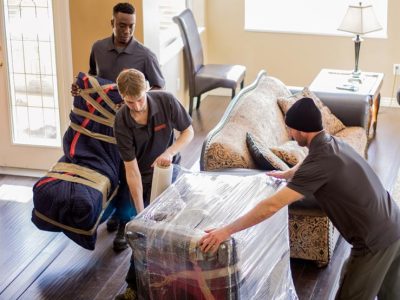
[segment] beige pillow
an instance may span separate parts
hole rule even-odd
[[[324,105],[322,101],[312,92],[306,86],[302,91],[296,94],[283,98],[278,98],[277,101],[280,108],[285,115],[291,106],[298,100],[302,98],[307,97],[313,99],[316,105],[320,109],[322,116],[322,121],[324,129],[330,134],[333,135],[342,130],[346,128],[346,126],[332,113],[328,107]]]
[[[304,159],[308,154],[308,148],[299,146],[296,141],[289,141],[279,146],[274,147],[270,147],[270,150],[278,157],[291,167],[297,164],[298,162],[302,162]]]

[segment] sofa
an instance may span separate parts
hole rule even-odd
[[[267,75],[265,71],[261,71],[254,82],[245,88],[231,101],[219,123],[210,131],[203,144],[200,160],[200,170],[209,171],[234,168],[260,169],[249,150],[247,139],[249,132],[266,148],[272,148],[291,141],[284,123],[284,113],[278,103],[279,99],[288,99],[305,91],[297,87],[287,87],[278,79]],[[319,207],[315,199],[304,199],[290,205],[288,210],[289,214],[290,257],[315,261],[318,266],[325,266],[329,263],[339,236],[338,232],[324,212]],[[343,94],[337,93],[331,94],[314,93],[330,111],[334,115],[343,123],[343,128],[333,135],[351,144],[361,156],[365,157],[368,145],[367,133],[366,129],[368,122],[369,110],[368,99],[362,97]]]

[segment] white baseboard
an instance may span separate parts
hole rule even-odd
[[[399,108],[400,107],[398,103],[396,98],[386,97],[381,97],[380,106],[383,107],[395,107]]]
[[[6,167],[0,167],[0,174],[11,175],[22,176],[35,177],[39,178],[44,176],[44,175],[48,172],[43,170],[29,169],[16,168]]]

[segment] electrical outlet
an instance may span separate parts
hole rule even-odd
[[[394,64],[393,67],[393,74],[396,75],[400,75],[400,64]]]

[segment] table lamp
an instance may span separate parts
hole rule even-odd
[[[356,35],[353,39],[355,46],[355,67],[352,76],[349,80],[350,82],[354,81],[355,82],[362,83],[361,72],[358,67],[359,55],[361,43],[364,40],[359,36],[368,33],[377,31],[383,29],[379,23],[373,10],[372,5],[363,5],[360,1],[358,5],[349,5],[348,9],[338,29],[338,30],[347,32],[352,33]]]

